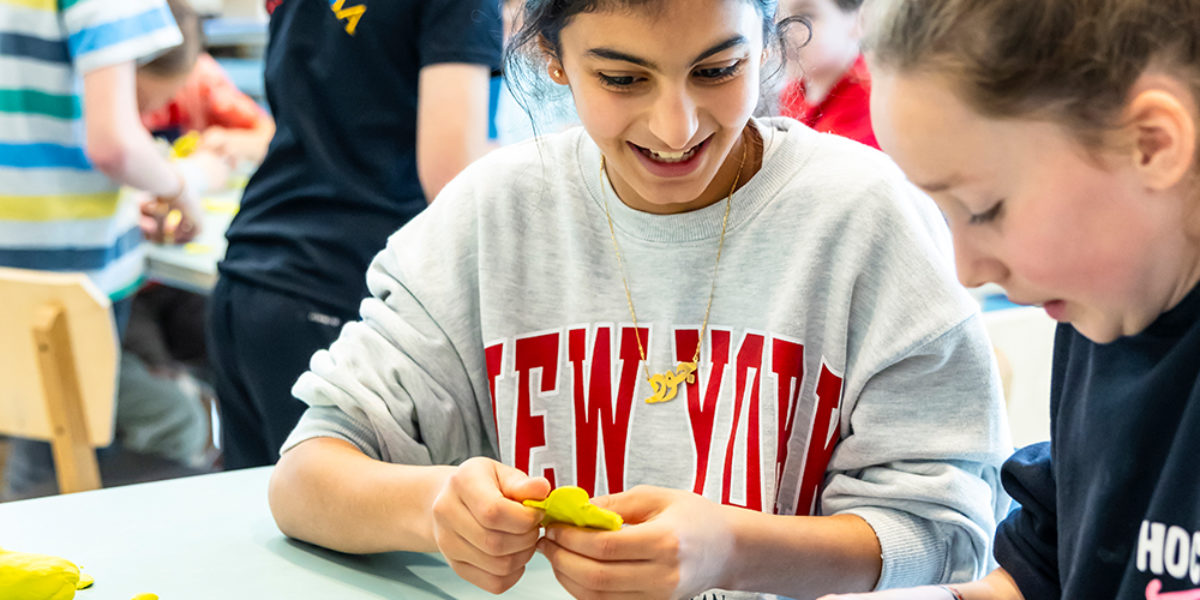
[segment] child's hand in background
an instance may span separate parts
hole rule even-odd
[[[521,501],[528,499],[542,500],[550,493],[550,484],[544,477],[533,478],[516,469],[487,458],[472,458],[459,466],[436,497],[432,508],[434,537],[437,546],[455,572],[468,581],[491,593],[501,593],[514,585],[524,572],[525,566],[535,551],[542,512],[522,505]]]
[[[201,136],[199,146],[200,150],[209,152],[236,161],[243,161],[250,162],[256,165],[262,162],[265,156],[274,130],[255,129],[251,130],[226,128],[217,126],[213,126],[205,130]]]
[[[190,242],[199,234],[201,228],[199,202],[192,197],[186,187],[177,198],[163,198],[145,194],[140,195],[138,202],[140,212],[139,225],[145,239],[158,243],[173,244]]]
[[[175,162],[186,180],[191,192],[197,196],[203,195],[228,189],[233,171],[233,161],[226,157],[200,148],[185,158]]]

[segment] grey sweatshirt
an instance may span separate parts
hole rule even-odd
[[[317,353],[292,392],[310,406],[282,450],[319,435],[347,440],[380,461],[415,464],[456,464],[474,455],[490,456],[559,485],[578,484],[594,494],[614,493],[642,483],[691,490],[712,500],[781,515],[857,514],[873,527],[884,551],[880,588],[978,578],[990,567],[991,534],[1008,501],[999,488],[998,467],[1011,450],[994,363],[977,306],[954,279],[945,224],[932,202],[915,189],[883,154],[782,118],[754,122],[766,142],[762,168],[734,196],[707,330],[694,382],[680,382],[678,398],[653,404],[637,341],[644,345],[648,370],[659,374],[693,357],[704,317],[726,203],[676,215],[645,214],[622,204],[600,172],[600,151],[581,128],[497,151],[474,164],[448,185],[429,209],[394,235],[370,267],[361,321],[347,324],[331,348]],[[636,336],[605,214],[606,202],[615,225],[639,325]]]

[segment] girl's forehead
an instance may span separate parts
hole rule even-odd
[[[590,54],[597,48],[618,50],[623,54],[645,58],[651,62],[655,56],[665,62],[677,62],[684,58],[693,58],[716,46],[737,38],[742,46],[762,48],[763,17],[756,7],[756,3],[744,0],[664,0],[639,6],[622,6],[612,3],[595,11],[574,15],[559,36],[563,52]]]

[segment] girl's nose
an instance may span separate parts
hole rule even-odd
[[[685,89],[673,88],[666,88],[659,93],[653,105],[649,123],[650,132],[669,148],[662,148],[677,151],[686,150],[692,142],[699,127],[699,122],[696,105]]]

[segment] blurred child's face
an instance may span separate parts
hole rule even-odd
[[[157,110],[168,104],[185,83],[189,74],[185,73],[172,76],[164,76],[152,74],[139,70],[136,79],[137,97],[139,113],[146,114]]]
[[[811,38],[788,63],[789,72],[793,78],[803,77],[808,80],[822,81],[831,83],[837,81],[853,63],[860,53],[861,30],[858,10],[844,11],[832,0],[783,0],[779,5],[780,17],[803,16],[812,24]],[[805,33],[801,25],[791,26],[788,35],[790,43],[800,43]]]
[[[991,282],[1001,285],[1015,303],[1041,305],[1053,319],[1070,323],[1081,333],[1100,344],[1141,331],[1190,291],[1197,257],[1184,232],[1183,202],[1168,202],[1146,190],[1134,167],[1133,152],[1108,151],[1102,155],[1089,154],[1065,129],[1051,123],[1029,120],[997,120],[983,117],[960,101],[941,77],[874,72],[872,118],[880,144],[906,172],[911,180],[930,194],[945,215],[953,235],[959,279],[969,287]]]
[[[551,77],[560,83],[569,83],[581,122],[605,155],[609,176],[622,199],[633,207],[650,212],[667,213],[689,210],[726,196],[741,158],[741,135],[758,99],[763,48],[762,18],[751,3],[740,0],[665,0],[651,10],[614,10],[577,14],[560,33],[562,74],[554,74],[559,64],[551,60]]]

